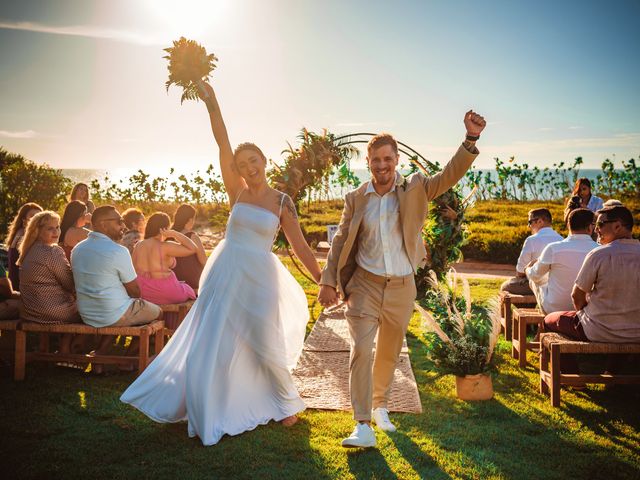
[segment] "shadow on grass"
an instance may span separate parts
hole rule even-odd
[[[347,461],[349,469],[356,479],[360,480],[376,478],[387,479],[398,479],[397,475],[393,473],[384,457],[377,448],[371,448],[367,449],[355,449],[347,452]]]
[[[181,478],[254,478],[282,480],[284,471],[286,478],[324,479],[332,476],[331,469],[310,445],[310,424],[303,418],[289,429],[274,421],[234,437],[225,436],[216,446],[204,447],[198,438],[188,438],[186,422],[158,425],[133,408],[120,402],[118,397],[134,379],[134,375],[117,375],[98,378],[54,368],[38,367],[29,369],[26,381],[18,383],[6,378],[0,378],[0,410],[12,414],[0,416],[0,450],[5,459],[11,458],[11,462],[3,462],[3,478],[170,478],[180,472]]]

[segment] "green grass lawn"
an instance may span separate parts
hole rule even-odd
[[[538,393],[537,359],[530,355],[534,365],[523,370],[509,357],[510,346],[502,340],[498,345],[494,400],[472,404],[456,399],[454,377],[439,376],[427,368],[418,316],[414,316],[407,339],[424,411],[421,415],[391,414],[399,432],[391,434],[378,433],[378,449],[344,450],[339,441],[353,429],[349,412],[307,410],[300,415],[301,422],[289,429],[273,423],[235,437],[226,437],[216,446],[203,447],[198,439],[188,439],[186,424],[161,425],[153,422],[133,408],[119,402],[119,396],[135,377],[129,373],[100,377],[45,365],[28,365],[26,381],[14,384],[5,368],[0,379],[0,471],[3,478],[250,478],[263,479],[368,478],[429,479],[468,478],[558,479],[579,478],[640,478],[640,389],[633,387],[618,387],[608,390],[594,387],[582,392],[562,391],[562,409],[552,409],[547,398]],[[495,293],[499,282],[473,279],[471,286],[474,299],[484,301]],[[315,296],[316,286],[300,280],[311,301]]]

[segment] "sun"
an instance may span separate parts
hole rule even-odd
[[[169,35],[176,36],[196,37],[204,34],[208,31],[219,27],[229,0],[145,0],[147,11],[154,16],[161,22]]]

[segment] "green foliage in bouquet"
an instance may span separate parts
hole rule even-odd
[[[173,47],[163,49],[170,55],[162,57],[169,61],[168,69],[169,73],[169,78],[166,83],[167,92],[171,84],[175,84],[183,88],[183,93],[181,99],[181,104],[186,100],[199,100],[197,82],[201,80],[208,80],[212,72],[216,67],[215,62],[219,59],[213,54],[207,54],[206,49],[194,41],[182,37],[178,40],[173,42]]]
[[[457,295],[458,283],[455,272],[449,276],[449,283],[438,282],[434,272],[430,272],[431,289],[416,304],[423,320],[423,328],[425,332],[427,358],[433,369],[443,374],[453,374],[457,376],[473,375],[490,372],[494,367],[492,360],[494,350],[500,330],[500,326],[497,302],[493,302],[489,309],[472,304],[469,285],[466,279],[462,279],[462,298]]]

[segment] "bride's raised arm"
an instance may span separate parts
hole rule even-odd
[[[198,82],[200,96],[207,107],[209,113],[212,131],[219,148],[220,165],[224,185],[230,202],[234,200],[242,189],[247,188],[244,180],[236,171],[234,165],[233,151],[230,144],[227,131],[215,93],[211,85],[205,82]]]

